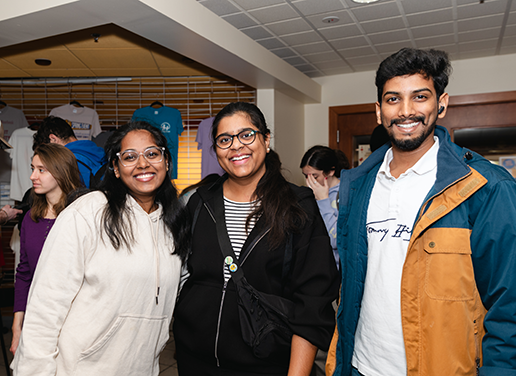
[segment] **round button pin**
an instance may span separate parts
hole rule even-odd
[[[233,263],[229,266],[229,270],[232,272],[235,272],[238,268],[239,267],[235,264]]]
[[[233,258],[231,256],[227,256],[225,259],[225,264],[227,265],[231,265],[233,262]]]

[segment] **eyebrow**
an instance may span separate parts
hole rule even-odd
[[[222,133],[217,136],[216,137],[216,138],[222,135],[225,135],[234,136],[243,131],[247,130],[256,131],[256,132],[259,131],[249,127],[244,127],[246,128],[242,128],[238,129],[236,133],[234,134],[233,135],[227,132]]]
[[[423,92],[428,92],[432,93],[432,91],[428,88],[420,88],[422,89],[418,89],[411,92],[411,94],[415,94]],[[383,94],[383,98],[384,97],[388,95],[398,95],[401,93],[393,91],[388,91]]]

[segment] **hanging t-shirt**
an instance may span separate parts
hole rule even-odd
[[[211,129],[214,117],[209,118],[205,119],[199,124],[196,139],[197,144],[198,142],[198,149],[202,150],[201,171],[201,180],[208,175],[215,173],[222,176],[225,172],[222,168],[218,162],[211,138]]]
[[[9,152],[12,162],[10,188],[10,198],[14,200],[21,201],[25,192],[32,187],[32,183],[30,179],[31,173],[31,160],[33,153],[32,149],[33,141],[33,136],[36,132],[28,128],[20,128],[13,132],[9,142],[13,148],[6,151]]]
[[[136,110],[133,114],[132,119],[134,121],[146,121],[160,130],[167,139],[167,145],[170,151],[172,158],[172,167],[169,171],[171,179],[177,179],[177,166],[178,154],[179,136],[183,131],[183,127],[181,115],[178,109],[165,106],[158,108],[148,106]]]
[[[102,132],[101,126],[100,125],[98,113],[93,109],[86,107],[76,107],[70,104],[66,104],[55,108],[50,111],[50,116],[55,116],[67,120],[70,124],[75,134],[75,137],[79,140],[91,140],[91,138],[96,136]]]
[[[20,110],[9,106],[4,106],[6,107],[0,108],[0,120],[2,123],[4,130],[4,139],[9,142],[9,140],[12,134],[16,129],[29,127],[29,123],[27,121],[24,113]]]

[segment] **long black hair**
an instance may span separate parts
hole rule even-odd
[[[350,165],[346,155],[341,150],[333,149],[325,146],[317,145],[309,149],[304,155],[300,164],[300,168],[307,166],[313,167],[314,169],[322,171],[327,175],[332,171],[334,171],[334,176],[340,179],[340,173],[342,169],[349,169]]]
[[[102,215],[103,228],[114,248],[118,250],[123,244],[130,249],[134,241],[132,213],[127,210],[126,202],[129,191],[121,179],[116,178],[112,164],[118,165],[119,161],[116,154],[121,151],[121,142],[127,134],[133,131],[141,130],[149,132],[157,146],[165,148],[165,157],[167,162],[171,162],[171,154],[167,147],[167,142],[161,131],[144,121],[136,121],[127,124],[119,128],[110,136],[105,145],[106,156],[110,167],[106,172],[105,176],[99,188],[107,197],[107,204]],[[188,252],[190,237],[189,222],[187,212],[179,200],[176,188],[167,176],[156,192],[155,203],[160,203],[163,209],[162,214],[163,221],[173,236],[175,248],[173,254],[177,254],[184,261]]]
[[[258,218],[263,216],[266,222],[271,228],[269,236],[269,244],[272,249],[278,247],[284,243],[288,234],[299,231],[307,220],[307,215],[299,205],[287,181],[282,174],[281,162],[278,154],[271,149],[266,155],[265,160],[266,171],[259,181],[253,195],[261,202],[248,217],[246,223],[246,228],[253,217]],[[263,137],[270,135],[263,113],[253,104],[245,102],[233,102],[224,107],[215,117],[212,127],[212,139],[214,149],[219,123],[223,118],[239,114],[245,116],[261,133]]]

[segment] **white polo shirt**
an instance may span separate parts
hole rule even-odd
[[[413,167],[409,169],[396,179],[391,175],[389,166],[393,157],[391,148],[386,154],[382,165],[377,175],[369,204],[367,215],[368,253],[367,270],[360,314],[355,337],[355,345],[352,364],[362,374],[366,376],[406,375],[406,359],[401,320],[400,296],[402,271],[414,223],[424,199],[435,182],[437,169],[438,138],[434,137],[434,144]]]

